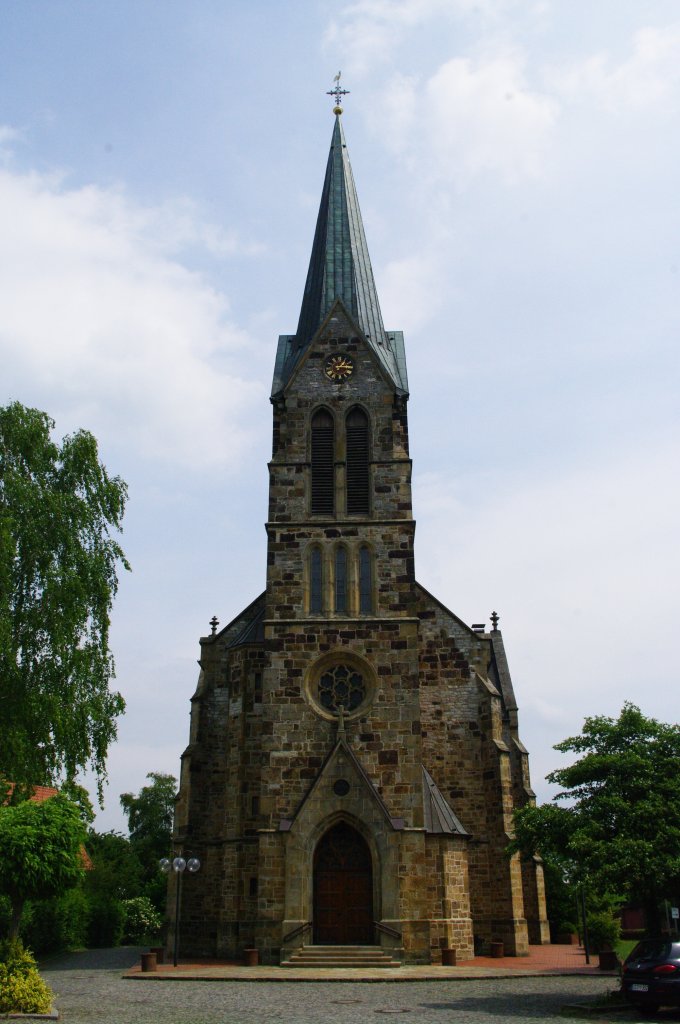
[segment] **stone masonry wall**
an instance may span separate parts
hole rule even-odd
[[[410,469],[405,404],[349,320],[337,310],[305,353],[285,391],[274,403],[274,448],[271,462],[266,593],[223,631],[201,641],[201,676],[192,703],[191,741],[184,755],[175,837],[203,860],[200,874],[186,880],[183,902],[183,950],[232,956],[254,943],[265,962],[276,962],[289,934],[310,920],[314,846],[334,820],[347,820],[365,836],[374,861],[374,914],[401,935],[399,952],[408,962],[438,962],[443,946],[456,948],[460,957],[472,955],[473,934],[482,942],[502,938],[510,952],[525,953],[527,937],[523,898],[540,910],[540,876],[504,856],[514,806],[527,796],[528,769],[500,692],[489,682],[494,654],[488,638],[477,635],[415,583]],[[358,404],[370,417],[370,513],[363,516],[345,514],[345,416]],[[310,514],[310,423],[316,409],[328,409],[335,422],[335,507],[333,515]],[[343,734],[358,768],[338,760],[338,718],[320,704],[318,688],[319,671],[331,663],[347,663],[364,678],[365,700],[343,719]],[[423,763],[469,834],[425,834],[422,780]],[[313,544],[322,550],[326,577],[323,614],[310,614],[309,553]],[[348,614],[333,611],[333,566],[338,544],[348,551]],[[358,581],[359,548],[370,549],[373,569],[372,614],[359,614]],[[322,371],[327,355],[340,351],[352,357],[355,372],[344,382],[330,382]],[[257,612],[264,609],[264,641],[241,643],[239,638]],[[348,798],[333,796],[332,783],[341,771],[352,780]]]

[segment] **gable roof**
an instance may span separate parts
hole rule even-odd
[[[327,755],[316,777],[302,798],[292,817],[279,820],[279,831],[289,831],[300,814],[311,795],[331,769],[340,754],[344,754],[356,775],[357,779],[376,805],[382,815],[394,830],[400,830],[404,828],[404,819],[399,817],[392,817],[388,808],[376,787],[348,743],[344,731],[339,731],[339,736],[334,746]]]
[[[226,642],[226,647],[233,647],[244,644],[262,643],[264,639],[264,630],[263,626],[265,607],[266,592],[263,592],[234,618],[216,633],[206,639],[215,640],[219,639]]]
[[[423,799],[424,825],[426,832],[434,834],[457,834],[464,837],[468,834],[444,797],[426,768],[422,765],[423,781]]]

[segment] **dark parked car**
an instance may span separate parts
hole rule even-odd
[[[641,1010],[653,1013],[661,1006],[680,1007],[680,942],[665,938],[641,940],[624,962],[622,978],[622,989],[629,1002]]]

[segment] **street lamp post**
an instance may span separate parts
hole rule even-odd
[[[168,858],[162,858],[159,862],[159,867],[163,873],[168,874],[172,871],[176,876],[175,924],[174,935],[174,945],[173,964],[175,968],[178,964],[179,932],[181,905],[181,898],[182,878],[185,870],[192,874],[196,873],[200,868],[200,860],[194,856],[186,860],[181,856],[175,856],[172,861]]]
[[[590,964],[590,948],[587,921],[585,895],[583,882],[581,882],[580,891],[580,898],[583,933],[583,941],[586,964]]]

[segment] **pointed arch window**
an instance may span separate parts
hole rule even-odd
[[[311,614],[320,614],[323,609],[323,571],[322,552],[320,548],[315,547],[310,551],[309,572],[310,587],[309,592],[309,609]]]
[[[338,546],[335,552],[335,612],[343,614],[347,612],[347,550],[342,546]]]
[[[334,473],[334,419],[327,410],[321,409],[313,416],[311,424],[311,513],[332,515],[334,511]]]
[[[359,549],[359,608],[360,614],[373,614],[373,574],[372,555],[368,546],[364,545]]]
[[[359,408],[354,408],[348,413],[346,421],[346,470],[347,514],[367,514],[369,510],[369,420],[365,412]]]

